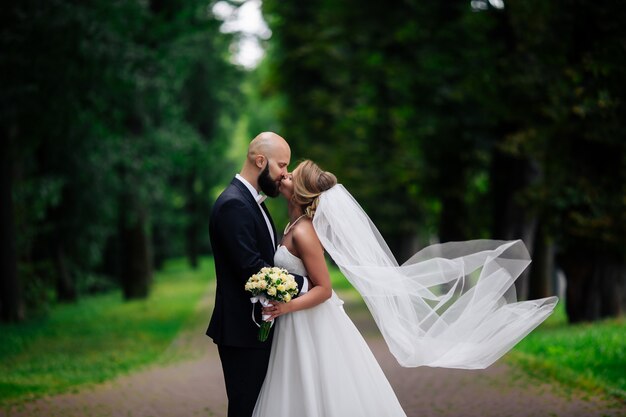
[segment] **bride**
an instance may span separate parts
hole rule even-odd
[[[514,281],[531,261],[525,247],[520,240],[508,242],[487,240],[447,243],[426,247],[402,265],[398,264],[376,228],[359,205],[331,173],[321,170],[313,161],[305,161],[281,181],[280,192],[288,201],[290,221],[275,255],[274,264],[296,274],[308,276],[314,286],[308,293],[287,303],[274,303],[263,311],[273,319],[277,317],[268,370],[252,416],[406,416],[390,385],[366,343],[343,309],[342,302],[332,290],[324,255],[326,250],[366,302],[391,352],[402,366],[433,366],[473,369],[488,367],[552,313],[557,297],[517,302]]]
[[[283,316],[276,322],[268,370],[252,416],[344,417],[349,416],[406,416],[390,385],[366,343],[343,309],[342,302],[332,290],[329,273],[325,261],[323,247],[312,225],[319,194],[331,188],[337,181],[333,174],[321,171],[312,161],[305,161],[281,181],[280,192],[288,200],[290,221],[285,230],[283,240],[275,254],[275,266],[284,268],[291,272],[308,276],[314,286],[307,293],[287,303],[274,305],[265,310],[272,318]]]

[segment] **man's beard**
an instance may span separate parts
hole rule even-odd
[[[258,179],[258,183],[260,188],[263,193],[270,197],[277,197],[279,194],[279,186],[277,182],[271,178],[269,171],[269,161],[265,168],[259,175]]]

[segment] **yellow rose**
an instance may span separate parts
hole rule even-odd
[[[268,295],[273,296],[277,295],[276,294],[276,288],[274,287],[270,287],[267,291]]]
[[[284,297],[284,302],[289,302],[291,300],[291,296],[288,292]]]
[[[285,291],[286,289],[285,285],[281,284],[277,286],[277,290],[281,292]]]

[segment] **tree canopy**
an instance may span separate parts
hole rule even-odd
[[[159,266],[164,257],[187,253],[194,265],[200,251],[210,251],[206,221],[212,200],[211,191],[231,169],[222,155],[228,144],[224,120],[231,119],[240,100],[237,69],[229,62],[229,36],[219,33],[220,22],[210,14],[205,1],[64,1],[42,2],[26,0],[3,5],[2,68],[5,86],[2,90],[2,154],[7,158],[3,188],[13,197],[2,201],[3,289],[0,304],[3,319],[10,320],[23,315],[23,306],[34,309],[47,305],[51,299],[74,300],[80,292],[95,291],[120,284],[127,299],[147,295],[153,266]]]
[[[284,96],[283,133],[294,145],[298,155],[310,157],[338,175],[369,212],[400,260],[413,253],[415,236],[449,241],[474,238],[523,239],[534,254],[534,272],[517,282],[521,297],[546,295],[554,278],[553,257],[568,277],[568,315],[573,321],[618,314],[626,307],[626,270],[624,260],[626,244],[626,147],[625,66],[626,15],[620,2],[556,1],[508,1],[496,8],[486,1],[402,2],[393,4],[347,0],[337,1],[310,1],[305,4],[268,0],[263,3],[274,41],[269,58],[274,70],[269,77],[276,94]]]

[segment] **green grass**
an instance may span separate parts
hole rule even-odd
[[[336,290],[353,290],[352,286],[342,273],[337,266],[336,266],[329,261],[327,263],[330,275],[332,288]]]
[[[65,392],[81,385],[101,382],[153,363],[175,360],[180,356],[165,353],[175,337],[193,321],[194,328],[207,318],[203,315],[201,319],[194,312],[202,296],[207,291],[209,278],[214,274],[212,260],[204,258],[198,271],[191,271],[183,260],[170,261],[164,270],[156,274],[154,287],[149,298],[141,301],[123,302],[119,292],[85,298],[73,305],[58,305],[47,317],[15,325],[0,325],[0,405],[19,402],[46,394]],[[530,374],[543,378],[548,377],[570,386],[592,392],[608,393],[621,399],[626,400],[626,348],[625,344],[626,322],[623,318],[570,326],[566,322],[564,303],[560,302],[553,315],[515,347],[507,358]],[[363,302],[337,268],[330,266],[331,280],[334,288],[347,294],[354,293],[354,303]],[[189,351],[184,351],[180,354],[189,355]]]
[[[622,318],[610,319],[598,322],[568,325],[562,300],[557,306],[554,313],[540,326],[519,343],[508,357],[530,374],[540,377],[550,377],[568,386],[581,388],[589,392],[606,393],[626,401],[626,320]]]
[[[87,384],[98,383],[151,364],[177,360],[197,354],[194,347],[185,346],[169,349],[171,342],[187,328],[196,329],[209,319],[207,314],[193,314],[201,298],[208,290],[209,277],[214,277],[213,259],[203,259],[198,271],[189,270],[185,260],[168,261],[163,271],[158,272],[149,299],[124,303],[120,291],[82,298],[77,304],[56,305],[46,317],[10,325],[0,324],[0,406],[29,400],[40,396],[66,392]],[[353,288],[336,267],[331,269],[333,284],[339,290]]]
[[[0,404],[10,404],[42,395],[64,392],[81,385],[105,381],[121,374],[164,359],[163,354],[187,321],[191,319],[199,301],[208,288],[209,277],[214,275],[212,261],[204,258],[198,271],[191,271],[183,260],[170,261],[162,272],[157,273],[150,296],[146,300],[124,302],[120,292],[88,297],[75,304],[55,306],[47,317],[12,325],[0,325]]]

